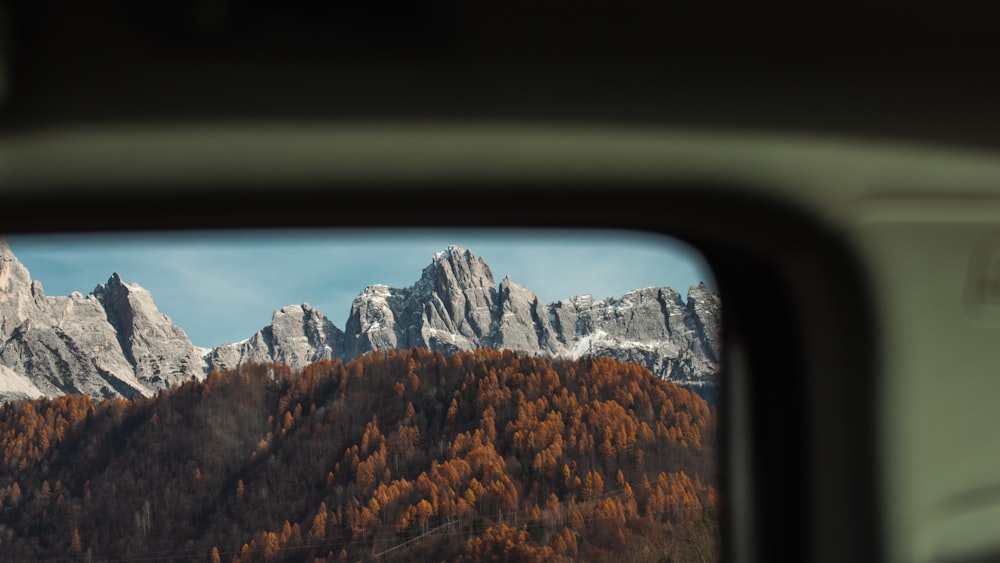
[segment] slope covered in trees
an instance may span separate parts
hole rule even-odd
[[[608,359],[548,361],[505,351],[483,350],[448,355],[419,349],[371,353],[348,363],[323,361],[295,371],[278,364],[253,364],[186,383],[147,399],[93,401],[81,395],[10,403],[0,407],[0,549],[10,560],[277,561],[491,561],[606,561],[717,560],[719,556],[715,413],[698,395],[652,376],[645,368]]]

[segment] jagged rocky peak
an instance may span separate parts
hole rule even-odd
[[[44,308],[45,298],[41,283],[31,279],[29,271],[15,256],[4,238],[0,238],[0,344],[24,321],[31,317],[37,317],[40,311]]]
[[[709,314],[714,314],[719,312],[721,305],[721,301],[719,295],[712,292],[704,282],[700,282],[697,286],[690,287],[688,291],[688,306],[694,308],[694,310],[702,310]]]
[[[150,317],[160,314],[153,303],[151,294],[136,283],[125,283],[116,271],[111,276],[106,284],[97,284],[92,293],[97,300],[103,305],[108,314],[108,321],[127,337],[131,337],[135,331],[135,323],[139,317]]]
[[[134,368],[136,378],[145,385],[154,388],[167,386],[194,376],[201,377],[205,371],[200,353],[181,328],[175,325],[169,317],[158,310],[149,291],[135,283],[126,283],[116,271],[105,284],[96,286],[92,294],[104,307],[108,322],[115,328],[122,351]]]
[[[630,291],[621,297],[598,300],[589,295],[577,295],[545,306],[531,289],[517,284],[506,275],[497,286],[487,263],[469,251],[450,245],[445,251],[437,252],[414,286],[403,289],[375,286],[367,287],[354,302],[345,331],[347,358],[370,351],[419,346],[446,351],[481,348],[506,348],[534,354],[568,357],[602,355],[640,363],[661,377],[691,382],[711,380],[718,371],[718,298],[703,284],[690,290],[690,302],[686,304],[680,293],[669,287],[649,287]]]
[[[406,344],[450,351],[479,348],[490,336],[496,299],[496,282],[488,264],[472,252],[453,245],[434,255],[431,263],[423,272],[419,281],[409,290],[412,295],[401,309],[398,316],[406,328]]]
[[[499,285],[497,305],[498,313],[494,324],[495,332],[490,343],[494,347],[551,354],[557,354],[563,351],[563,347],[553,327],[547,308],[542,304],[533,291],[512,281],[509,276],[505,276]]]
[[[10,248],[5,238],[0,237],[0,267],[1,271],[5,271],[7,266],[12,263],[20,264]]]
[[[383,300],[390,296],[393,290],[389,286],[382,284],[376,284],[365,287],[362,293],[357,299],[366,298],[370,300]]]
[[[689,287],[687,302],[687,318],[690,319],[691,329],[697,334],[701,336],[701,344],[706,355],[713,361],[718,362],[721,357],[721,300],[719,295],[712,292],[702,281],[698,286]]]
[[[494,288],[496,284],[493,274],[488,264],[480,257],[475,256],[472,251],[450,245],[443,251],[434,254],[432,263],[424,271],[422,277],[433,280],[433,289],[440,293],[449,293],[455,290],[464,290],[472,288]]]
[[[271,346],[274,351],[275,360],[297,366],[321,360],[339,357],[343,347],[343,332],[335,326],[324,314],[307,303],[283,307],[273,314],[271,328]]]
[[[30,280],[27,271],[4,244],[4,268],[19,279],[16,290],[6,295],[13,298],[0,305],[0,364],[11,370],[47,396],[78,392],[100,397],[131,396],[147,394],[151,391],[136,379],[134,366],[125,358],[116,329],[109,323],[103,305],[95,298],[84,298],[80,294],[64,297],[45,297],[38,282]]]
[[[389,303],[390,299],[396,301],[395,294],[401,291],[382,284],[367,286],[363,291],[352,303],[350,314],[345,327],[345,333],[350,336],[345,338],[344,345],[348,356],[355,356],[374,350],[396,349],[398,342],[396,331],[396,316],[392,307]]]
[[[11,302],[21,295],[31,295],[33,284],[28,270],[14,255],[5,239],[0,238],[0,304]],[[36,282],[37,288],[41,292],[41,284]]]
[[[124,281],[118,272],[113,272],[105,284],[98,284],[92,292],[95,296],[102,300],[106,294],[119,295],[126,295],[132,292],[149,292],[136,283],[128,283]]]
[[[483,340],[489,336],[492,324],[496,290],[493,274],[486,262],[468,250],[452,245],[432,256],[431,263],[423,270],[419,279],[412,286],[405,288],[393,288],[383,285],[370,285],[354,300],[345,329],[345,348],[349,358],[373,350],[418,347],[447,350],[473,349],[481,346]]]
[[[275,362],[284,363],[296,368],[325,359],[343,358],[344,354],[344,333],[333,324],[323,313],[306,303],[284,306],[272,314],[272,323],[245,341],[232,344],[223,344],[208,352],[205,357],[207,370],[225,370],[246,362]]]
[[[4,262],[11,261],[18,261],[11,249],[5,237],[0,237],[0,261]]]
[[[144,315],[148,316],[156,309],[150,293],[136,283],[125,283],[118,272],[114,272],[105,284],[98,284],[91,293],[105,308],[109,314],[109,321],[118,329],[131,333],[133,329],[133,320],[136,315]]]

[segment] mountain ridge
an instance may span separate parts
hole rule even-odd
[[[65,297],[44,296],[41,282],[34,279],[0,237],[0,367],[0,401],[29,397],[35,388],[47,397],[80,392],[98,398],[146,396],[193,377],[200,380],[212,371],[229,369],[248,362],[280,362],[296,368],[324,359],[350,360],[368,352],[418,347],[449,352],[482,348],[508,349],[544,356],[571,358],[605,356],[641,364],[659,377],[687,385],[716,385],[719,368],[720,300],[703,283],[688,289],[687,302],[671,287],[650,287],[629,291],[621,297],[597,300],[586,293],[544,305],[533,291],[505,276],[498,284],[486,260],[452,244],[435,254],[414,283],[402,289],[382,284],[369,285],[356,296],[343,330],[306,302],[275,309],[270,323],[243,341],[204,348],[194,346],[184,331],[156,307],[151,293],[137,283],[124,281],[117,272],[86,296],[77,292]]]

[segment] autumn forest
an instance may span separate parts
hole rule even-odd
[[[81,395],[7,403],[0,408],[0,553],[5,561],[208,561],[212,562],[301,561],[716,561],[720,559],[716,410],[694,393],[652,376],[646,368],[609,359],[547,360],[506,351],[484,350],[451,354],[416,349],[371,353],[349,362],[323,361],[296,371],[279,364],[251,364],[179,385],[148,398],[96,401]]]

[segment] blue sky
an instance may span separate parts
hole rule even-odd
[[[546,303],[585,293],[600,299],[619,296],[632,289],[669,285],[685,296],[689,287],[703,281],[715,290],[715,282],[701,255],[684,243],[671,238],[624,232],[550,231],[412,230],[340,230],[211,232],[170,234],[7,236],[7,241],[16,256],[42,284],[47,296],[88,293],[114,273],[149,290],[158,308],[186,332],[195,345],[207,347],[242,340],[269,324],[273,311],[286,305],[308,303],[323,312],[339,329],[345,326],[353,299],[368,285],[381,283],[394,287],[411,287],[435,254],[451,244],[470,250],[488,263],[497,281],[508,275],[516,283],[530,288]]]

